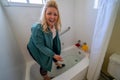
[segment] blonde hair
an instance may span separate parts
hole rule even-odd
[[[53,7],[57,9],[58,13],[58,18],[57,23],[53,26],[55,26],[55,29],[59,31],[61,28],[61,21],[59,12],[57,4],[55,0],[48,0],[43,8],[40,20],[41,23],[43,28],[43,31],[47,32],[48,30],[48,24],[46,22],[45,14],[48,7]]]

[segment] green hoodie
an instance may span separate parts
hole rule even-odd
[[[28,43],[28,47],[32,55],[38,64],[44,69],[48,71],[51,71],[52,66],[52,62],[54,54],[56,54],[60,55],[61,51],[61,45],[59,37],[58,31],[56,31],[56,36],[53,40],[52,36],[52,32],[49,30],[48,32],[44,32],[41,24],[34,24],[31,29],[32,33],[30,39]]]

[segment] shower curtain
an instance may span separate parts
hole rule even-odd
[[[88,69],[87,78],[89,80],[98,80],[100,73],[103,61],[104,61],[104,57],[106,52],[110,37],[112,32],[116,17],[119,5],[119,1],[117,0],[99,0],[98,7],[98,11],[97,18],[94,31],[92,43],[90,57],[90,64]]]

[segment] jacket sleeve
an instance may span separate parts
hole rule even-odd
[[[34,25],[32,31],[32,39],[34,44],[38,49],[40,52],[41,53],[47,55],[45,56],[53,57],[54,56],[54,52],[50,49],[45,46],[44,43],[45,45],[44,39],[43,32],[40,24],[36,24],[38,25]],[[34,28],[34,26],[35,26],[35,27]]]

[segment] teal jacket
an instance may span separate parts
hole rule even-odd
[[[53,40],[52,36],[52,32],[49,30],[48,32],[44,32],[41,24],[34,24],[31,29],[32,33],[30,39],[28,43],[28,47],[32,55],[38,64],[44,69],[48,71],[51,71],[52,66],[52,62],[54,54],[56,54],[60,55],[61,51],[61,45],[59,37],[58,31],[56,31],[56,36]]]

